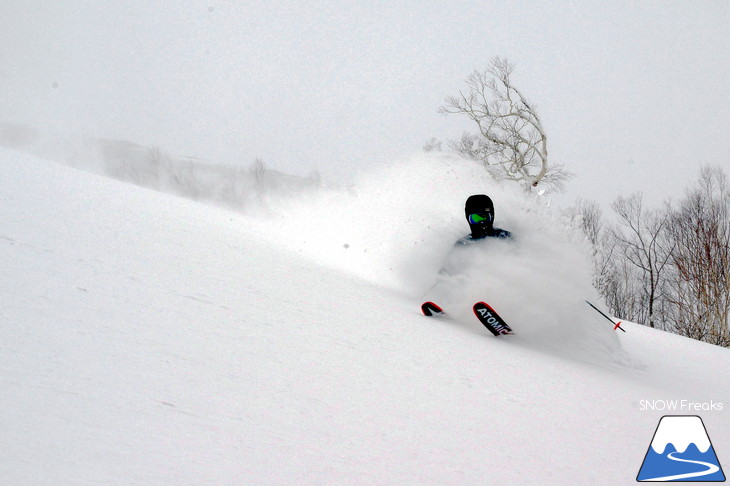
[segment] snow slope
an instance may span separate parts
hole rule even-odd
[[[681,400],[730,404],[726,383],[730,366],[728,350],[626,323],[627,333],[615,333],[581,301],[593,296],[580,242],[560,218],[483,178],[480,171],[453,160],[419,157],[362,177],[356,187],[273,201],[265,212],[242,214],[145,189],[2,149],[0,193],[0,471],[4,485],[156,484],[632,484],[663,411],[643,411],[644,400]],[[512,244],[494,245],[475,261],[476,271],[453,283],[469,300],[478,295],[494,304],[519,334],[494,339],[452,297],[454,320],[427,319],[417,312],[453,243],[466,230],[460,206],[468,193],[484,191],[496,196],[498,223],[518,236]],[[730,425],[725,410],[684,411],[702,416],[721,462],[730,454]]]

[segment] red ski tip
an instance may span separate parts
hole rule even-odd
[[[421,304],[421,309],[422,313],[426,316],[430,316],[434,315],[443,314],[444,312],[438,305],[432,302],[428,301]]]

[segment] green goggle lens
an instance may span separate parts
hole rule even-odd
[[[488,213],[487,214],[479,213],[475,213],[469,215],[468,219],[471,224],[477,224],[485,222],[491,222],[492,218],[492,215]]]

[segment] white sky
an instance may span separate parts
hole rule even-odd
[[[271,167],[302,175],[317,167],[326,180],[345,181],[360,167],[383,163],[418,152],[428,138],[453,139],[470,127],[467,120],[437,114],[445,97],[463,88],[466,76],[498,54],[517,64],[514,81],[537,107],[547,129],[550,157],[576,174],[567,194],[609,202],[618,194],[641,190],[653,201],[680,193],[704,162],[720,164],[730,173],[730,1],[432,1],[230,1],[220,0],[161,2],[133,0],[1,0],[0,5],[0,120],[160,146],[164,151],[246,166],[259,156]]]

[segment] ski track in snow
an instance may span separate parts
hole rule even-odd
[[[657,482],[666,481],[674,481],[682,479],[688,479],[700,477],[712,474],[720,470],[720,468],[713,464],[701,461],[682,459],[674,456],[677,452],[673,452],[667,455],[668,458],[674,461],[695,464],[709,468],[707,470],[676,475],[660,477],[643,480],[641,481],[653,481]]]
[[[481,172],[437,157],[404,162],[365,178],[354,188],[272,201],[266,213],[244,215],[135,187],[2,149],[4,175],[0,183],[0,298],[0,421],[3,482],[20,486],[50,484],[622,484],[634,478],[658,415],[638,410],[638,400],[675,398],[729,402],[723,383],[730,369],[728,351],[628,323],[622,336],[584,305],[585,264],[561,265],[577,248],[546,211],[531,209],[521,197],[486,180]],[[516,245],[495,247],[491,260],[492,280],[465,280],[462,290],[499,303],[499,312],[520,333],[507,340],[491,337],[473,317],[435,320],[421,317],[418,306],[454,241],[466,231],[462,207],[464,194],[486,190],[497,199],[497,222],[517,235]],[[713,413],[703,415],[720,451],[730,450],[728,421]],[[556,231],[555,246],[540,244]],[[581,305],[564,303],[580,296]],[[533,254],[542,248],[549,259]]]

